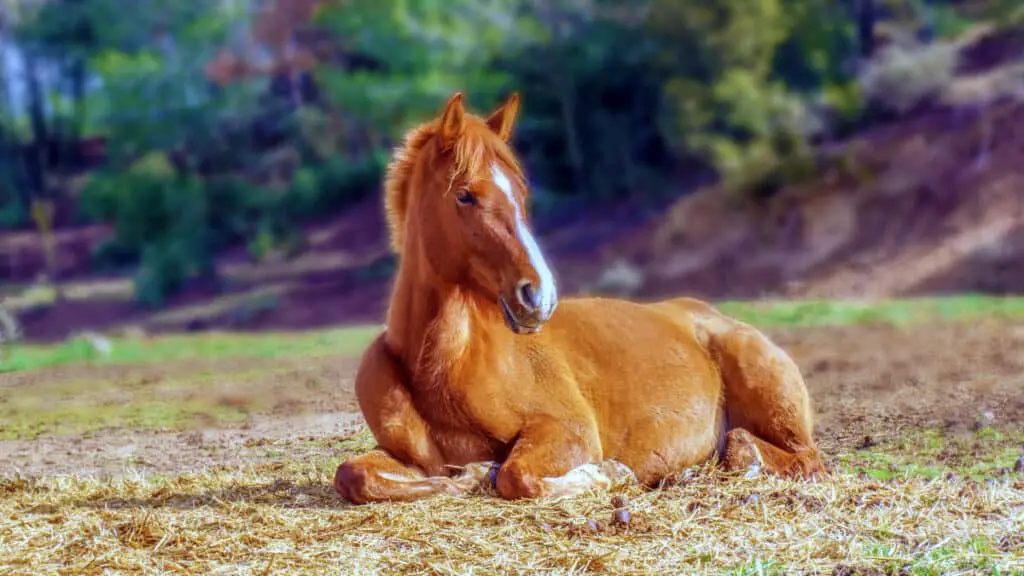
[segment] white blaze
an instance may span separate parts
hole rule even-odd
[[[531,265],[537,273],[540,281],[537,291],[539,306],[546,314],[551,314],[555,305],[557,296],[555,280],[552,273],[534,236],[525,221],[524,212],[521,207],[512,187],[510,180],[497,164],[492,164],[491,168],[493,181],[505,194],[511,203],[515,213],[515,228],[518,239],[526,249]]]

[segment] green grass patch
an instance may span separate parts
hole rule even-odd
[[[246,364],[231,365],[193,372],[161,374],[160,369],[96,377],[49,378],[25,384],[0,387],[0,440],[28,440],[44,435],[85,434],[105,429],[183,430],[203,426],[231,426],[244,421],[251,415],[268,414],[299,414],[317,410],[330,400],[335,382],[324,383],[306,376],[302,367],[292,364],[278,368],[265,366],[257,370]]]
[[[835,300],[765,301],[739,301],[716,303],[722,312],[760,327],[779,326],[812,326],[881,324],[904,325],[934,321],[963,321],[987,318],[1024,318],[1024,298],[967,294],[948,297],[936,297],[871,301]]]
[[[276,402],[289,397],[289,388],[294,388],[294,382],[280,376],[279,371],[272,370],[256,373],[250,371],[192,375],[184,378],[130,376],[119,379],[88,380],[82,379],[54,379],[29,385],[0,388],[0,440],[27,440],[44,435],[87,434],[105,429],[183,430],[202,424],[230,425],[244,421],[248,415],[264,412],[274,407]]]
[[[951,474],[980,481],[999,477],[1021,457],[1024,444],[1024,432],[1019,430],[986,428],[969,432],[949,432],[935,429],[905,430],[898,439],[882,441],[876,444],[836,456],[843,472],[862,473],[881,481],[916,477],[928,479],[941,478]]]
[[[241,422],[247,415],[237,407],[223,404],[195,401],[181,402],[149,400],[119,404],[96,405],[65,403],[29,411],[7,410],[0,411],[0,440],[32,439],[41,435],[86,434],[105,429],[115,428],[181,430],[192,427],[201,422],[217,421],[223,423]]]
[[[98,352],[93,344],[82,336],[57,345],[18,345],[11,347],[0,355],[0,372],[10,372],[81,363],[90,363],[95,365],[150,363],[204,359],[243,358],[275,358],[295,356],[329,354],[341,356],[359,354],[380,331],[380,326],[357,326],[330,330],[289,333],[268,333],[244,334],[216,332],[186,335],[157,336],[148,338],[110,338],[110,352],[105,355]]]

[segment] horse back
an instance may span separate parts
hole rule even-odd
[[[654,406],[677,404],[685,397],[705,397],[717,400],[721,392],[721,381],[717,366],[708,352],[705,322],[694,314],[714,313],[712,308],[703,309],[698,301],[670,301],[646,304],[614,299],[584,298],[564,300],[550,325],[549,346],[562,360],[571,378],[597,406],[627,414],[635,412],[646,413]]]

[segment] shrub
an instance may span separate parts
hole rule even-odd
[[[28,207],[25,203],[25,195],[18,190],[25,185],[18,176],[18,162],[9,151],[0,149],[0,230],[15,229],[19,228],[28,223]],[[0,126],[1,132],[4,126]]]
[[[878,57],[868,64],[860,76],[859,83],[869,105],[875,106],[888,113],[903,116],[920,106],[940,97],[953,80],[958,64],[958,49],[952,43],[940,42],[929,44],[911,43],[892,43],[880,51]]]
[[[252,227],[251,220],[261,214],[263,200],[258,189],[239,179],[220,177],[205,181],[193,175],[177,172],[169,164],[163,154],[153,153],[144,157],[122,172],[109,171],[96,174],[83,189],[79,206],[90,219],[113,222],[115,235],[93,253],[98,263],[106,267],[125,265],[137,260],[139,265],[134,284],[136,298],[141,304],[156,306],[196,275],[212,275],[212,252],[244,236]]]
[[[823,0],[800,0],[791,5],[774,0],[728,0],[712,4],[684,3],[656,0],[648,28],[665,43],[666,61],[670,71],[663,88],[663,132],[679,154],[698,158],[716,171],[729,191],[742,194],[764,195],[815,174],[811,141],[832,132],[830,108],[842,104],[852,123],[859,119],[855,94],[847,94],[849,81],[844,73],[856,51],[852,22],[843,9]],[[844,91],[842,100],[830,103],[825,95],[819,105],[813,105],[814,96],[830,85]]]
[[[841,138],[851,134],[865,125],[866,103],[859,85],[855,82],[847,82],[839,84],[832,84],[824,86],[817,99],[816,103],[824,124],[824,136],[830,138]]]
[[[157,307],[163,304],[168,296],[180,290],[194,273],[197,267],[183,241],[179,239],[163,239],[149,244],[143,249],[140,264],[133,279],[135,300],[145,306]]]
[[[388,158],[387,151],[375,150],[362,159],[348,159],[340,157],[331,158],[314,168],[317,193],[303,215],[307,216],[320,215],[334,211],[364,197],[379,186]]]
[[[157,306],[195,277],[213,278],[215,274],[213,257],[216,252],[234,243],[244,242],[255,257],[261,258],[295,235],[299,224],[304,220],[335,211],[361,197],[379,183],[385,160],[379,153],[357,162],[334,157],[320,164],[298,167],[289,186],[282,190],[255,184],[241,174],[219,174],[205,178],[172,169],[163,154],[154,153],[140,159],[123,172],[106,171],[94,175],[83,190],[79,207],[90,219],[113,222],[116,234],[94,252],[95,263],[108,269],[138,262],[139,266],[134,281],[136,299],[143,305]]]
[[[690,150],[704,157],[720,176],[726,189],[739,194],[767,195],[788,183],[800,181],[813,172],[810,138],[823,130],[822,120],[800,95],[790,92],[779,82],[766,83],[744,70],[735,69],[726,72],[714,86],[707,97],[712,104],[719,122],[686,134],[686,143]],[[683,114],[692,101],[685,92],[677,96],[673,89],[686,90],[688,85],[669,85],[668,95],[681,101]]]

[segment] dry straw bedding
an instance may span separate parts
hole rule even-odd
[[[329,482],[333,461],[325,461],[213,469],[165,477],[129,475],[110,480],[76,476],[0,479],[0,574],[568,574],[821,573],[1024,573],[1024,478],[1015,474],[988,481],[905,478],[881,483],[861,476],[838,474],[820,483],[786,481],[772,477],[727,478],[711,467],[692,470],[674,485],[651,491],[630,487],[618,493],[628,497],[629,524],[614,523],[612,499],[607,493],[567,499],[527,503],[506,502],[487,492],[462,498],[442,497],[415,503],[351,507],[334,495]]]

